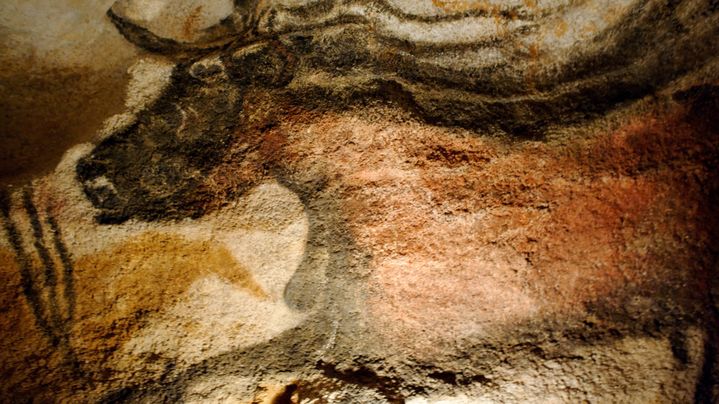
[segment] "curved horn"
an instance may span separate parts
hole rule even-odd
[[[216,48],[242,37],[253,29],[256,19],[256,11],[258,0],[242,0],[205,2],[201,0],[185,0],[180,3],[164,0],[155,0],[151,3],[132,0],[117,0],[107,12],[108,17],[124,37],[130,42],[147,51],[173,57],[183,58],[199,51]],[[213,21],[218,21],[211,25],[202,27],[203,23]]]

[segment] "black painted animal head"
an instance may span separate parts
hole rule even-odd
[[[256,87],[316,108],[346,108],[350,103],[371,98],[390,102],[410,110],[429,123],[503,131],[512,136],[541,137],[547,126],[574,123],[652,93],[671,81],[705,65],[719,48],[718,8],[711,2],[637,0],[625,2],[620,15],[588,39],[574,32],[562,40],[555,25],[578,8],[591,6],[584,3],[553,7],[551,1],[542,11],[518,6],[427,12],[386,0],[361,1],[321,1],[290,7],[274,2],[237,1],[232,19],[232,30],[212,30],[211,40],[188,44],[164,39],[110,11],[111,18],[126,38],[145,49],[177,60],[171,84],[157,102],[138,114],[134,124],[100,142],[77,166],[77,175],[93,205],[101,209],[100,222],[118,222],[128,219],[155,220],[202,216],[213,196],[203,184],[235,140],[246,135],[238,124],[238,115],[254,107],[243,101],[247,88]],[[553,42],[542,39],[549,34],[557,36]],[[651,47],[642,41],[653,40]]]
[[[291,61],[284,44],[277,42],[262,42],[225,54],[211,54],[192,61],[178,63],[173,70],[169,85],[155,102],[137,114],[131,125],[105,138],[86,156],[80,160],[76,168],[77,176],[92,204],[101,210],[98,221],[104,223],[117,223],[132,218],[149,221],[201,216],[214,202],[216,191],[207,185],[208,177],[234,143],[246,141],[244,147],[249,150],[256,147],[248,130],[240,124],[242,111],[253,107],[244,105],[244,94],[249,87],[259,86],[268,91],[286,84],[292,73]]]
[[[83,158],[77,165],[77,175],[87,195],[94,205],[103,211],[97,219],[102,222],[121,222],[133,216],[147,221],[165,218],[194,217],[202,214],[205,196],[202,181],[217,160],[221,158],[230,138],[241,103],[241,94],[238,88],[227,83],[220,65],[206,67],[178,65],[174,70],[171,84],[159,100],[137,115],[135,122],[128,127],[102,140],[89,155]]]

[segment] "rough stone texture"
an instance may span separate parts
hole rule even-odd
[[[469,403],[482,402],[717,402],[719,398],[719,304],[718,295],[719,111],[719,5],[710,0],[462,1],[169,1],[129,0],[101,5],[107,17],[95,16],[98,5],[7,1],[1,27],[20,45],[3,54],[8,78],[3,84],[6,167],[2,171],[0,258],[0,331],[0,396],[4,402]],[[68,100],[59,110],[30,85],[36,77],[54,84]],[[52,113],[69,121],[61,136],[48,129]],[[72,85],[48,73],[58,66],[70,66]],[[123,86],[124,110],[116,108],[117,86]],[[85,47],[74,47],[56,38],[87,40]],[[23,57],[22,49],[47,52],[42,58]],[[71,100],[106,106],[85,111]],[[21,32],[17,25],[29,19],[38,25]],[[84,30],[72,21],[86,15]],[[106,75],[128,71],[114,82]]]
[[[91,141],[107,116],[122,112],[128,69],[138,57],[138,52],[114,28],[104,15],[112,1],[44,0],[0,2],[0,80],[0,136],[2,143],[0,150],[0,185],[14,184],[18,185],[51,171],[58,163],[65,150],[77,143]]]

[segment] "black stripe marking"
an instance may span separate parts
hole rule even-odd
[[[48,321],[44,318],[43,313],[42,303],[39,292],[36,288],[32,273],[32,262],[30,258],[23,248],[20,234],[17,228],[10,218],[10,200],[9,196],[5,190],[0,190],[0,210],[2,213],[2,221],[10,243],[15,253],[15,257],[20,269],[22,291],[26,298],[40,329],[49,339],[53,346],[57,346],[60,341]]]
[[[43,241],[43,228],[36,208],[33,201],[33,196],[32,187],[24,188],[23,197],[23,207],[27,212],[30,219],[33,235],[35,240],[33,244],[38,253],[44,268],[44,285],[48,290],[48,306],[50,313],[50,321],[51,325],[56,332],[56,337],[60,338],[62,334],[58,335],[57,331],[63,328],[57,303],[57,280],[55,264],[48,250]]]
[[[53,236],[54,246],[60,258],[63,268],[62,275],[63,273],[64,296],[67,301],[67,315],[66,322],[70,321],[74,318],[75,304],[76,299],[74,287],[74,267],[62,238],[62,234],[55,218],[51,213],[49,207],[46,211],[47,223],[49,224]],[[69,334],[69,324],[66,324],[66,330]]]

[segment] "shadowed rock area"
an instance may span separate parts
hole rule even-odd
[[[715,1],[595,0],[424,0],[226,0],[121,0],[100,5],[34,2],[8,2],[0,26],[18,46],[4,53],[3,94],[3,188],[0,199],[1,398],[8,402],[469,403],[481,402],[717,402],[719,398],[719,221],[716,210],[719,203],[719,64],[719,5]],[[79,48],[62,38],[82,38],[88,45]]]

